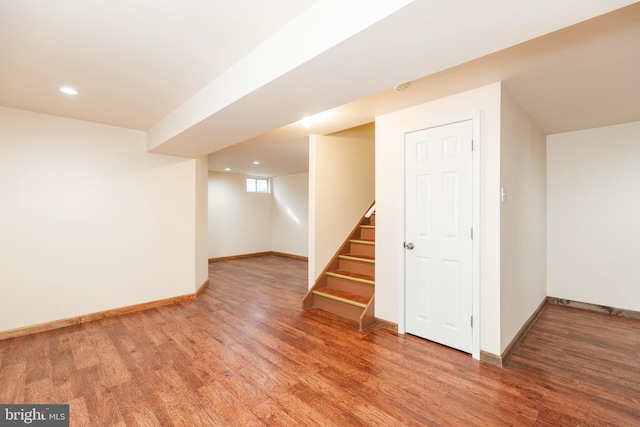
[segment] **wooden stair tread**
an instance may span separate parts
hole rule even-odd
[[[327,272],[326,274],[333,277],[338,277],[343,278],[349,280],[353,280],[365,283],[372,284],[373,286],[375,278],[372,276],[362,274],[354,273],[349,271],[341,270],[333,270],[335,271]]]
[[[321,288],[313,291],[313,293],[316,295],[324,296],[332,299],[363,308],[369,303],[369,299],[365,297],[357,295],[347,292],[335,289],[329,288]]]
[[[349,253],[347,254],[343,254],[338,256],[338,258],[344,259],[348,259],[358,261],[372,263],[376,262],[375,261],[375,257],[367,255],[357,254],[353,254]]]
[[[359,227],[363,228],[374,229],[376,228],[375,225],[362,225]]]
[[[353,243],[357,243],[369,245],[375,245],[375,241],[373,240],[354,239],[351,239],[350,242]]]

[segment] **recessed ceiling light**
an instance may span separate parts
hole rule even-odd
[[[303,126],[308,127],[310,127],[316,123],[323,122],[327,121],[333,114],[334,113],[330,110],[326,110],[326,111],[321,112],[309,117],[304,118],[300,122]]]
[[[255,165],[259,165],[261,163],[258,161],[253,161],[254,166]]]
[[[65,86],[61,87],[60,86],[60,91],[63,93],[70,95],[76,95],[78,94],[77,90],[71,87]]]
[[[232,170],[230,169],[232,168],[228,168],[228,167],[223,170],[228,171]]]

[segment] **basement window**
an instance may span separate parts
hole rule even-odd
[[[247,178],[246,181],[247,188],[247,192],[269,193],[269,179],[265,178]]]

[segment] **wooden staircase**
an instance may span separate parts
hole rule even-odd
[[[364,216],[330,262],[303,300],[303,309],[317,308],[357,322],[361,331],[375,324],[374,309],[375,281],[375,212],[368,218]]]

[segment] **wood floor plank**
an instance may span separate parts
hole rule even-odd
[[[197,299],[24,337],[0,341],[0,403],[69,403],[72,425],[85,426],[497,426],[640,426],[640,321],[562,306],[548,305],[502,369],[479,362],[465,354],[410,335],[401,335],[376,327],[360,333],[355,323],[316,309],[301,310],[301,302],[307,290],[307,261],[270,255],[210,263],[210,284]]]
[[[26,370],[27,362],[23,361],[13,365],[2,366],[0,370],[0,402],[7,402],[24,403],[24,394],[26,383]]]
[[[280,406],[279,403],[271,399],[269,399],[251,408],[251,410],[263,423],[265,425],[273,427],[286,427],[298,425],[308,425],[308,422],[300,422],[290,416],[287,409]]]
[[[199,391],[203,399],[204,404],[208,414],[215,419],[215,422],[221,425],[237,424],[247,426],[263,426],[262,421],[250,411],[251,406],[247,407],[240,401],[236,399],[234,394],[222,384],[218,382],[214,382],[206,386],[201,387]]]

